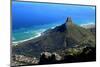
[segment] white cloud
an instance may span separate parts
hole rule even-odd
[[[86,28],[90,28],[95,27],[95,23],[91,22],[91,23],[82,24],[79,26]]]
[[[94,10],[96,8],[94,7],[89,7]]]
[[[95,25],[95,23],[91,22],[90,23],[82,24],[79,26],[84,26],[91,25]]]

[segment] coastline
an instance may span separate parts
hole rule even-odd
[[[31,37],[30,38],[18,41],[12,42],[12,45],[18,45],[19,43],[23,43],[23,42],[31,40],[36,38],[42,35],[40,34],[47,30],[46,28],[45,30],[39,33],[37,33],[37,36]],[[85,24],[83,27],[81,24],[80,26],[84,28],[84,26],[86,26],[91,24]],[[57,26],[60,26],[58,25],[52,27],[49,29],[53,29]],[[93,23],[93,25],[94,25],[94,24]]]
[[[41,36],[41,33],[38,33],[38,35],[27,39],[19,41],[13,42],[12,41],[12,45],[18,45],[20,43],[31,40],[40,36]]]
[[[45,29],[44,28],[42,32],[38,32],[37,35],[38,36],[31,37],[23,40],[17,41],[13,41],[12,39],[12,45],[18,45],[20,43],[34,39],[40,36],[41,36],[41,34],[45,31],[49,29],[53,29],[58,26],[62,24],[55,24],[57,25],[53,24],[48,25],[52,27]],[[13,36],[12,38],[14,39]]]

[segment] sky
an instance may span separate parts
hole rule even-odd
[[[42,3],[30,2],[14,2],[16,1],[12,2],[12,19],[13,27],[14,29],[19,28],[23,26],[23,27],[27,27],[33,25],[40,25],[44,24],[59,23],[63,23],[65,22],[67,17],[69,16],[72,17],[73,22],[76,24],[81,25],[79,24],[95,23],[95,7],[91,6],[85,6],[75,5],[59,4]]]

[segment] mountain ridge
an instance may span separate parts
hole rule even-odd
[[[64,24],[61,25],[56,27],[53,29],[48,30],[44,32],[42,36],[36,38],[22,43],[17,44],[19,45],[13,46],[12,51],[13,49],[12,53],[15,54],[30,56],[35,56],[39,58],[40,57],[40,53],[48,51],[46,52],[57,52],[61,50],[64,50],[69,48],[84,47],[88,46],[89,47],[95,47],[95,37],[92,33],[92,32],[86,29],[76,25],[77,24],[74,24],[71,18],[72,17],[68,17]]]

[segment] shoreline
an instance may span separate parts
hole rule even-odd
[[[18,45],[19,43],[23,43],[23,42],[31,40],[36,38],[42,35],[40,34],[44,32],[45,31],[38,33],[37,36],[31,37],[27,39],[14,42],[12,42],[12,45]],[[60,26],[58,25],[54,26],[50,28],[53,29],[57,26]],[[80,26],[84,28],[81,24]],[[47,30],[46,28],[45,32]],[[91,24],[86,24],[89,25]],[[94,25],[94,24],[93,23],[93,25]]]
[[[18,45],[19,43],[23,43],[23,42],[31,40],[36,38],[42,35],[40,34],[47,30],[46,28],[45,30],[39,33],[37,33],[37,36],[31,37],[27,39],[18,41],[13,42],[12,40],[12,45]],[[57,26],[61,25],[62,24],[57,24],[59,25],[53,26],[50,28],[49,29],[53,29]]]
[[[34,37],[31,37],[27,39],[19,41],[13,42],[12,41],[12,45],[18,45],[19,43],[23,43],[23,42],[31,40],[40,36],[41,36],[41,33],[38,33],[38,35]]]

